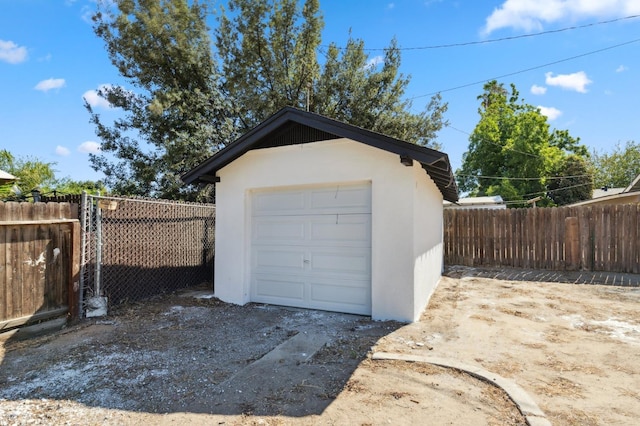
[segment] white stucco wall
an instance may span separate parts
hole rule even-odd
[[[372,318],[377,319],[393,319],[410,322],[417,319],[437,284],[442,269],[442,197],[436,186],[416,161],[412,167],[402,166],[398,155],[346,139],[328,141],[250,151],[219,171],[220,182],[216,184],[216,228],[215,295],[225,302],[244,304],[250,301],[251,197],[254,190],[274,189],[303,185],[325,185],[342,183],[371,182],[372,202]]]
[[[436,288],[441,276],[443,268],[443,212],[442,205],[443,197],[435,185],[420,166],[414,161],[414,176],[416,184],[414,195],[414,239],[413,243],[415,260],[414,267],[414,320],[418,319]],[[437,204],[432,200],[438,200]]]

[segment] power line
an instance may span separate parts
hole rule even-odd
[[[438,49],[476,45],[492,43],[512,40],[533,37],[579,29],[617,22],[619,21],[633,19],[640,17],[640,15],[629,15],[631,16],[622,17],[609,20],[576,26],[572,26],[554,30],[550,30],[527,34],[485,40],[454,43],[416,47],[398,48],[396,49],[401,51],[422,50]],[[388,50],[388,48],[364,48],[363,51],[383,51]],[[345,47],[335,47],[338,49],[343,50],[348,49]],[[323,45],[321,47],[327,47],[329,46]]]
[[[640,41],[640,39],[636,39],[604,48],[563,59],[540,65],[517,71],[495,77],[461,85],[450,88],[412,97],[407,100],[412,100],[424,97],[431,96],[441,93],[452,91],[472,86],[488,82],[493,80],[497,80],[538,69],[584,57],[630,44]]]
[[[590,183],[585,183],[568,186],[551,190],[541,191],[522,195],[524,196],[522,197],[528,197],[536,195],[543,195],[547,194],[561,191],[574,188],[585,186],[590,186],[592,185],[591,181]]]
[[[487,176],[479,175],[481,176],[461,174],[456,174],[456,176],[465,177],[477,178],[482,179],[498,179],[519,181],[523,181],[542,180],[542,179],[549,180],[570,179],[574,178],[593,177],[593,175],[588,174],[569,176],[538,177],[520,178],[515,177],[493,176]]]
[[[471,136],[471,133],[468,132],[457,128],[456,127],[449,124],[445,127],[451,128],[451,129],[461,133],[465,134],[469,136]]]
[[[552,193],[583,186],[591,185],[589,182],[584,184],[579,184],[560,188],[552,190],[541,191],[522,195],[523,199],[521,200],[516,200],[504,201],[504,204],[523,204],[527,202],[524,198],[533,196],[538,195],[546,195]]]

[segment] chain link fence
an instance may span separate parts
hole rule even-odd
[[[81,255],[83,296],[81,302],[84,311],[94,301],[98,300],[111,307],[188,287],[204,284],[213,286],[215,206],[210,204],[187,203],[153,199],[96,196],[84,194],[81,203],[82,250]]]

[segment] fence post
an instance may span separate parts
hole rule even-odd
[[[81,241],[80,264],[80,286],[78,298],[79,311],[78,315],[81,319],[84,314],[84,300],[85,280],[87,257],[87,236],[88,230],[87,217],[89,213],[88,196],[87,192],[83,190],[81,197],[80,215]]]
[[[579,234],[579,225],[577,217],[565,217],[565,268],[568,270],[575,270],[579,269],[580,263],[579,243],[580,239]]]
[[[82,248],[80,243],[81,241],[81,228],[79,223],[75,220],[70,226],[71,231],[70,236],[70,251],[69,280],[68,293],[69,319],[74,320],[78,318],[80,312],[82,288],[79,282],[81,277],[80,270],[80,255]]]
[[[99,201],[96,204],[96,258],[95,281],[95,292],[94,297],[102,297],[101,282],[102,258],[102,210]]]

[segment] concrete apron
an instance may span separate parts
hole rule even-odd
[[[257,397],[256,393],[263,395],[276,394],[282,391],[282,386],[292,387],[300,380],[295,378],[293,369],[309,361],[330,339],[326,334],[303,331],[297,334],[279,345],[262,357],[239,371],[220,384],[220,395],[216,397],[220,411],[216,411],[221,414],[237,414],[237,411],[233,408],[250,402]],[[256,390],[254,378],[261,378],[261,388]],[[264,379],[264,378],[273,378],[272,382]]]

